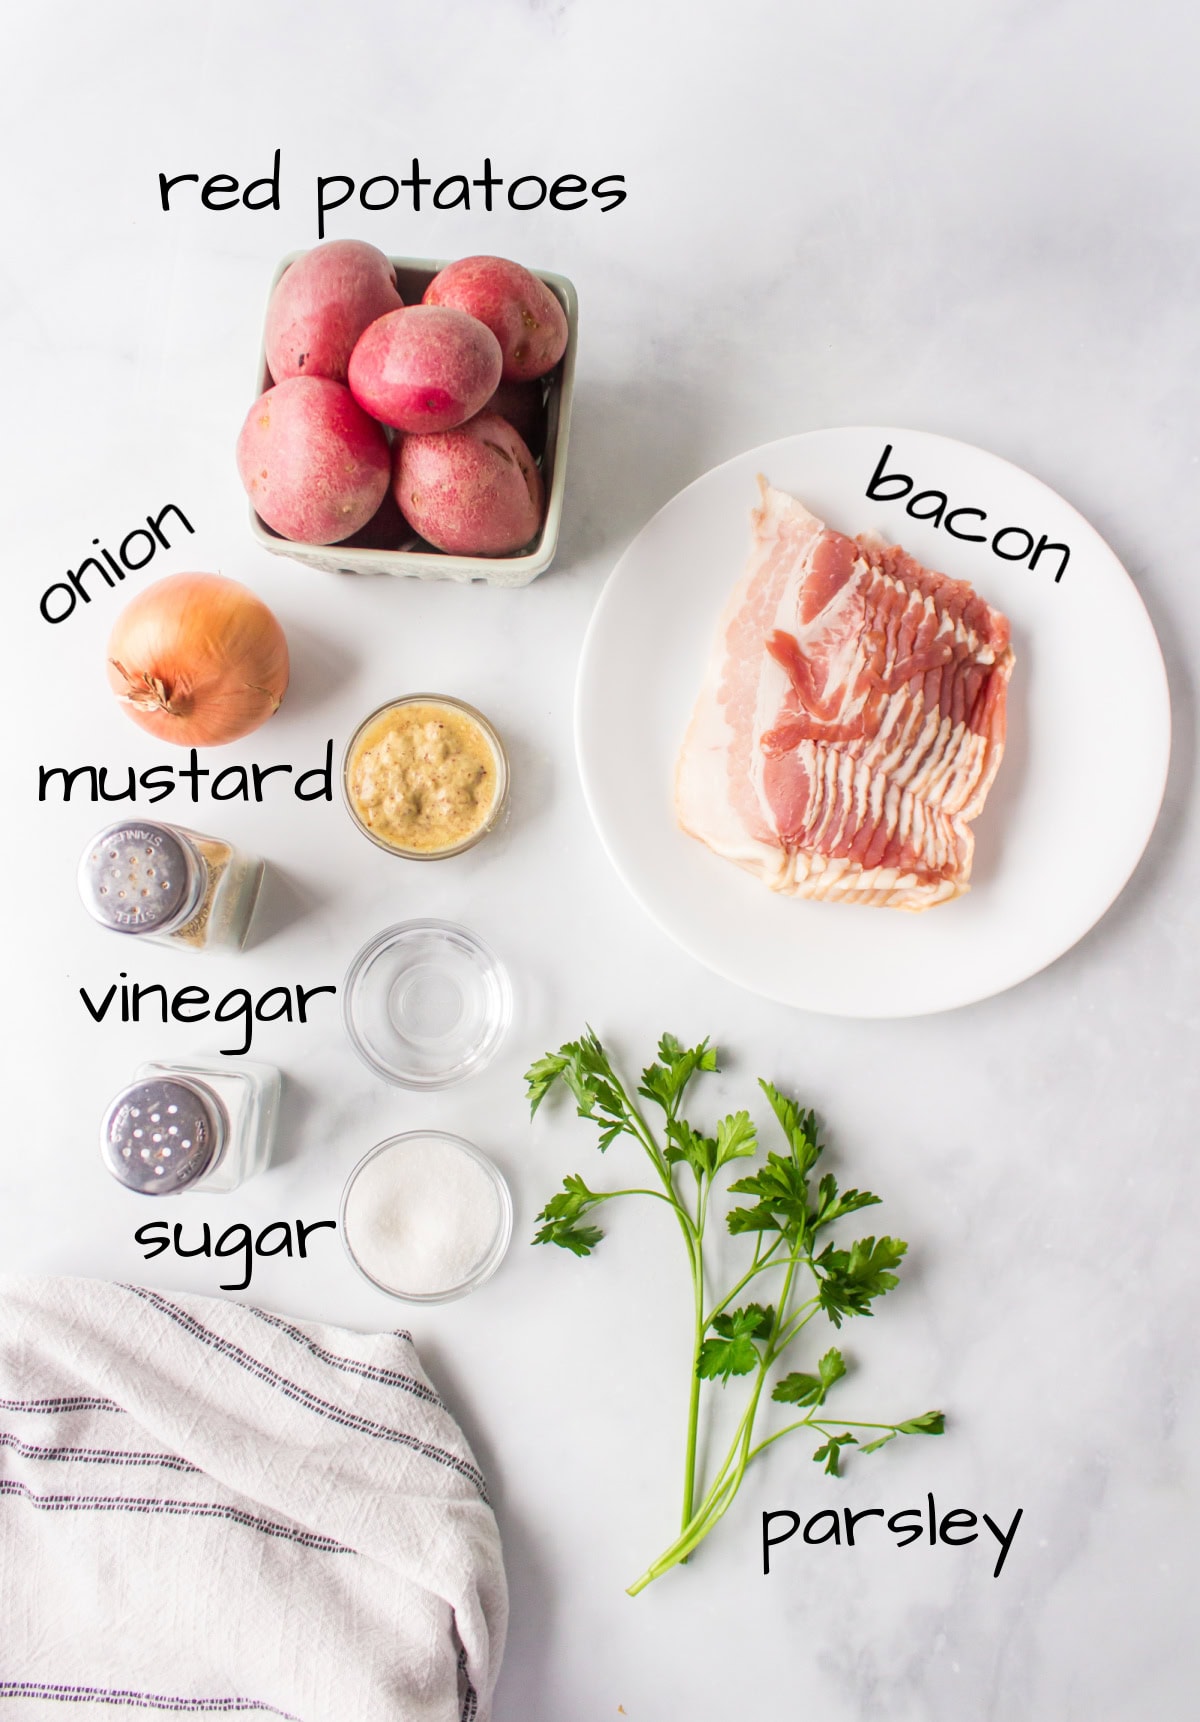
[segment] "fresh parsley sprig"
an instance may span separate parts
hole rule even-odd
[[[690,1048],[664,1033],[631,1098],[595,1032],[588,1028],[581,1038],[536,1061],[525,1075],[532,1114],[558,1083],[571,1093],[579,1116],[596,1124],[602,1153],[623,1135],[638,1144],[653,1168],[652,1187],[597,1191],[573,1173],[540,1212],[534,1242],[555,1244],[581,1257],[590,1256],[605,1234],[591,1219],[598,1206],[622,1196],[643,1195],[671,1206],[685,1245],[693,1286],[693,1330],[681,1524],[678,1537],[632,1586],[632,1595],[690,1556],[732,1503],[749,1463],[776,1441],[802,1428],[820,1438],[812,1459],[838,1477],[845,1448],[868,1455],[901,1435],[941,1435],[945,1416],[937,1410],[891,1424],[828,1417],[827,1395],[849,1373],[841,1350],[832,1346],[816,1361],[816,1372],[776,1368],[807,1325],[821,1313],[837,1329],[852,1316],[872,1316],[872,1305],[896,1286],[907,1243],[887,1236],[865,1236],[844,1247],[823,1236],[839,1220],[880,1200],[872,1192],[840,1188],[831,1172],[814,1179],[824,1149],[814,1115],[765,1080],[759,1083],[784,1139],[784,1151],[769,1150],[754,1170],[728,1183],[727,1194],[751,1199],[726,1211],[728,1233],[754,1239],[750,1264],[725,1294],[710,1304],[705,1246],[717,1176],[735,1162],[759,1156],[758,1130],[747,1111],[730,1113],[707,1135],[682,1116],[682,1105],[693,1077],[718,1069],[717,1052],[707,1039]],[[698,1436],[703,1384],[713,1380],[726,1387],[734,1377],[747,1378],[749,1391],[732,1443],[702,1492],[698,1469]],[[767,1400],[806,1413],[764,1435],[759,1431]],[[736,1303],[752,1282],[768,1272],[777,1276],[776,1301]],[[656,1135],[637,1102],[646,1102],[662,1116]],[[877,1432],[861,1443],[854,1431]]]

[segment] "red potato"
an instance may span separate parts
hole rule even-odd
[[[444,434],[404,436],[394,450],[394,493],[402,513],[419,534],[438,549],[460,555],[501,555],[520,549],[537,534],[543,515],[544,488],[541,475],[525,442],[507,421],[492,413],[481,413],[464,425]]]
[[[377,320],[363,333],[354,349],[349,366],[349,385],[359,405],[378,419],[404,432],[427,433],[445,431],[461,424],[480,410],[499,384],[502,365],[499,343],[482,323],[460,310],[422,305],[399,310]]]
[[[286,379],[259,397],[248,413],[238,439],[237,458],[241,480],[261,520],[290,540],[319,545],[340,542],[370,522],[389,488],[390,452],[384,432],[356,403],[345,385],[324,378],[302,376]]]
[[[502,380],[498,388],[482,410],[505,418],[520,435],[535,457],[543,452],[546,432],[546,417],[541,380],[527,382]]]
[[[376,319],[403,306],[392,266],[384,253],[361,241],[337,240],[316,247],[290,266],[274,288],[266,315],[265,350],[271,376],[278,382],[296,375],[314,375],[345,382],[350,355],[362,331]]]
[[[390,486],[379,508],[368,523],[348,539],[341,541],[343,548],[386,550],[397,550],[412,539],[412,530],[401,515]]]
[[[503,357],[503,379],[524,382],[541,376],[553,368],[565,351],[569,334],[565,311],[548,286],[523,266],[500,257],[474,256],[450,264],[433,279],[423,295],[423,304],[459,308],[487,325],[499,341]]]

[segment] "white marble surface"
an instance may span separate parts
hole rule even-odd
[[[101,663],[116,593],[50,630],[35,612],[42,588],[170,500],[190,515],[196,536],[152,569],[216,568],[249,582],[278,611],[294,648],[294,686],[277,720],[223,757],[309,764],[378,700],[417,682],[462,692],[488,711],[512,743],[512,822],[471,857],[410,869],[363,843],[338,806],[197,807],[189,817],[267,855],[276,881],[255,948],[237,960],[136,956],[136,976],[226,987],[338,981],[358,944],[391,919],[442,913],[483,931],[510,964],[518,1003],[511,1041],[488,1073],[444,1096],[408,1098],[371,1080],[344,1042],[335,1013],[254,1036],[289,1078],[281,1163],[222,1207],[188,1198],[182,1217],[328,1217],[350,1164],[381,1135],[423,1121],[459,1130],[492,1152],[513,1185],[518,1241],[486,1291],[410,1322],[495,1487],[514,1607],[498,1722],[818,1714],[830,1722],[1176,1722],[1194,1711],[1197,1505],[1196,866],[1193,663],[1200,640],[1195,564],[1196,22],[1175,2],[789,5],[636,2],[252,7],[38,7],[7,23],[1,314],[5,410],[5,1084],[0,1249],[5,1265],[216,1288],[214,1263],[141,1262],[130,1201],[97,1168],[93,1129],[103,1103],[140,1057],[226,1045],[215,1031],[91,1024],[77,995],[116,979],[124,951],[80,919],[72,873],[95,810],[36,804],[37,763],[151,764],[166,751],[131,727],[105,691]],[[611,874],[582,806],[570,744],[574,663],[592,604],[618,553],[654,509],[714,462],[789,431],[852,422],[909,424],[978,442],[1039,474],[1089,516],[1126,562],[1160,630],[1178,734],[1165,809],[1143,864],[1114,910],[1067,958],[1006,996],[942,1018],[858,1024],[787,1012],[713,979],[664,941]],[[431,173],[625,173],[630,197],[613,213],[337,215],[329,230],[416,256],[504,252],[568,274],[579,287],[583,331],[564,541],[554,570],[523,593],[329,578],[255,551],[231,454],[253,376],[265,286],[281,253],[314,242],[313,176],[402,172],[416,152]],[[793,1085],[825,1113],[840,1165],[886,1198],[878,1223],[913,1242],[908,1272],[878,1321],[846,1329],[860,1406],[947,1407],[946,1439],[897,1445],[826,1483],[801,1447],[778,1446],[694,1564],[631,1602],[622,1590],[670,1535],[678,1486],[687,1317],[683,1270],[654,1213],[621,1212],[593,1263],[526,1247],[532,1216],[566,1171],[596,1166],[587,1130],[561,1111],[529,1130],[519,1078],[526,1062],[589,1020],[632,1058],[662,1029],[716,1037],[734,1052],[721,1094],[741,1095],[759,1071]],[[985,1547],[784,1548],[769,1580],[758,1562],[761,1510],[920,1505],[929,1489],[941,1504],[1024,1518],[999,1580]],[[248,1296],[279,1309],[365,1327],[396,1324],[398,1309],[358,1281],[329,1233],[310,1261],[261,1262]],[[282,212],[159,211],[157,172],[261,174],[283,149]]]

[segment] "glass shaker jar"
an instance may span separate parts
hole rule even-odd
[[[240,949],[244,944],[264,873],[264,863],[224,842],[181,827],[149,821],[133,821],[108,827],[89,844],[79,864],[78,883],[84,906],[101,925],[157,943],[194,949]]]
[[[244,1061],[237,1064],[199,1061],[187,1063],[147,1062],[138,1067],[131,1082],[111,1101],[101,1129],[101,1154],[107,1169],[128,1189],[150,1195],[166,1195],[198,1190],[213,1194],[230,1192],[266,1167],[270,1159],[281,1089],[280,1073],[270,1066]]]

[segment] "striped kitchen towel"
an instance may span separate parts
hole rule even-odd
[[[485,1722],[503,1648],[507,1599],[498,1533],[485,1482],[460,1431],[424,1375],[408,1334],[360,1335],[212,1299],[79,1279],[0,1277],[0,1716],[32,1722],[128,1715],[270,1717],[309,1722]]]

